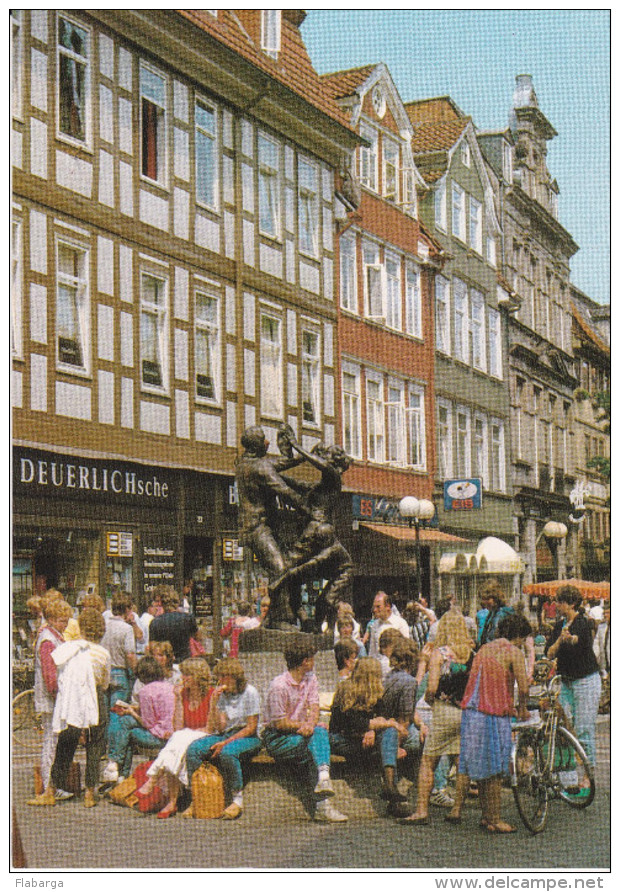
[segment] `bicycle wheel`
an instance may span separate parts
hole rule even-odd
[[[525,730],[519,733],[512,752],[512,788],[518,811],[527,829],[533,834],[540,833],[546,826],[548,815],[548,790],[544,777],[544,759],[537,732],[533,730]]]
[[[584,809],[592,803],[595,793],[594,771],[581,744],[575,736],[563,726],[559,726],[557,730],[556,745],[556,763],[554,771],[554,779],[557,784],[557,791],[561,799],[573,808]]]
[[[34,690],[30,689],[21,692],[12,701],[12,732],[14,742],[24,749],[34,751],[39,750],[42,744],[43,734],[43,728],[40,716],[35,709],[34,700]]]

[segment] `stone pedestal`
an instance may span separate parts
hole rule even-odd
[[[282,654],[286,646],[295,635],[312,642],[318,652],[333,649],[334,644],[332,633],[320,634],[315,634],[300,632],[284,631],[260,627],[256,629],[247,630],[241,633],[239,639],[239,654],[242,659],[244,653],[277,653]]]

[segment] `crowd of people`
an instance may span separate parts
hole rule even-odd
[[[110,612],[96,595],[85,596],[77,620],[70,605],[53,589],[41,603],[35,642],[35,706],[42,716],[41,791],[28,804],[49,807],[71,797],[67,778],[80,740],[86,748],[84,807],[95,807],[103,790],[113,788],[131,775],[136,754],[148,752],[150,765],[134,795],[145,804],[161,793],[156,817],[193,816],[192,778],[203,762],[211,762],[221,771],[227,800],[222,818],[233,821],[243,814],[244,765],[264,748],[278,768],[290,765],[312,803],[314,821],[341,824],[349,818],[334,805],[335,790],[330,775],[332,753],[369,772],[379,770],[387,814],[409,827],[430,824],[430,805],[446,807],[445,822],[458,825],[467,795],[478,797],[483,831],[498,834],[515,832],[500,813],[502,783],[509,770],[512,718],[527,719],[527,701],[537,649],[553,659],[562,678],[562,702],[591,761],[595,762],[595,724],[603,676],[610,671],[609,606],[594,631],[583,610],[579,591],[568,585],[559,590],[554,625],[534,630],[521,611],[505,604],[500,585],[491,580],[482,592],[481,607],[475,619],[465,616],[451,599],[439,600],[432,610],[422,597],[401,612],[387,592],[379,591],[372,602],[372,617],[363,631],[350,605],[340,603],[333,633],[338,682],[326,719],[314,666],[316,648],[313,636],[289,633],[283,653],[286,670],[271,680],[263,700],[238,659],[239,634],[261,624],[249,604],[243,604],[221,633],[230,643],[227,655],[212,668],[196,642],[197,622],[171,587],[159,586],[141,617],[126,593],[114,595]],[[416,793],[413,805],[398,780],[407,774]],[[448,791],[448,777],[455,777],[453,793]]]

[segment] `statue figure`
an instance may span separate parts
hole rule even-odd
[[[301,494],[280,473],[302,463],[303,458],[293,456],[291,444],[294,434],[289,426],[283,427],[277,435],[281,456],[267,456],[269,444],[261,427],[253,426],[246,429],[240,439],[244,450],[236,465],[236,476],[241,513],[243,543],[252,550],[258,561],[271,578],[282,575],[289,565],[273,532],[279,500],[307,516],[311,513]],[[286,589],[280,589],[273,593],[265,625],[274,628],[292,627],[295,620]]]
[[[306,491],[306,505],[310,513],[310,519],[297,541],[290,550],[288,556],[289,567],[268,585],[272,596],[279,592],[285,583],[307,581],[319,576],[328,580],[316,608],[316,625],[320,631],[322,618],[326,617],[329,624],[334,623],[338,602],[348,600],[353,568],[350,555],[337,538],[334,521],[334,514],[342,488],[342,475],[350,466],[352,461],[340,446],[334,445],[327,448],[317,444],[310,453],[294,441],[290,441],[292,449],[321,472],[321,478],[319,482],[309,487],[296,482],[297,487],[303,486]]]

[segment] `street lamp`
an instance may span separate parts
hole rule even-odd
[[[553,553],[556,570],[556,574],[559,579],[560,576],[559,554],[558,550],[560,542],[566,538],[568,531],[567,527],[563,522],[548,521],[543,528],[541,535],[546,538]]]
[[[419,536],[420,522],[432,519],[435,513],[435,506],[431,501],[424,499],[420,500],[412,496],[406,496],[399,502],[399,509],[400,515],[408,520],[409,526],[415,525],[416,574],[416,579],[417,591],[416,600],[420,598],[421,590],[420,542]]]

